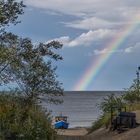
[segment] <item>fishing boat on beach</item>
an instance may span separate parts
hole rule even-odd
[[[55,119],[54,127],[57,129],[67,129],[69,125],[68,121],[67,123],[67,118],[69,117],[65,116],[62,116],[62,113],[60,116],[56,116]]]

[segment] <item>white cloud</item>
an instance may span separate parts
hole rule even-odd
[[[101,40],[106,39],[110,37],[114,34],[114,31],[106,29],[101,29],[93,31],[91,30],[86,33],[83,33],[78,37],[73,40],[69,43],[69,46],[73,47],[76,46],[82,45],[86,46],[89,45],[95,41],[100,41],[98,40],[103,41]]]
[[[108,51],[105,47],[105,49],[99,50],[95,49],[97,50],[94,50],[94,54],[97,55],[108,53]]]
[[[89,17],[91,18],[86,18],[81,20],[77,20],[69,23],[64,23],[67,27],[71,27],[81,29],[85,29],[90,30],[94,29],[95,31],[95,29],[104,28],[111,28],[113,25],[114,24],[106,20],[101,19],[94,17]]]
[[[94,30],[96,31],[91,30],[85,33],[83,33],[74,39],[70,39],[70,37],[69,36],[65,36],[58,38],[53,39],[49,41],[49,42],[53,40],[56,40],[61,42],[64,46],[69,47],[83,46],[87,46],[92,44],[94,42],[98,41],[102,41],[111,37],[115,34],[115,31],[106,29],[101,29],[97,30]]]
[[[43,9],[47,11],[47,13],[54,14],[61,13],[65,15],[70,15],[78,17],[79,18],[72,21],[67,22],[63,21],[63,22],[67,27],[71,27],[73,28],[90,30],[101,29],[108,29],[112,28],[116,29],[121,25],[125,23],[131,22],[132,17],[137,14],[139,13],[140,1],[138,0],[24,0],[26,4],[35,7]],[[77,19],[81,18],[80,19],[80,20]]]
[[[40,8],[45,9],[49,9],[51,10],[60,12],[65,14],[76,15],[83,15],[87,8],[90,4],[90,3],[94,3],[90,1],[92,0],[85,0],[87,1],[83,0],[85,1],[78,0],[74,1],[76,0],[24,0],[26,4],[31,6]]]
[[[137,11],[137,10],[140,6],[140,1],[138,0],[24,0],[26,4],[34,7],[41,8],[47,10],[51,10],[56,12],[60,12],[64,14],[76,15],[81,16],[86,16],[86,17],[98,15],[98,16],[95,17],[101,16],[106,17],[113,15],[112,16],[113,19],[120,17],[124,17],[124,14],[123,16],[122,12],[127,13],[129,13],[129,11]],[[128,14],[127,16],[129,16]]]
[[[134,46],[128,47],[124,49],[115,50],[111,50],[111,51],[106,48],[99,50],[97,49],[92,52],[89,53],[88,56],[99,55],[109,53],[130,53],[139,52],[140,50],[140,43],[136,43],[136,45]]]
[[[133,47],[129,47],[125,49],[124,52],[127,53],[131,53],[133,51]]]
[[[89,56],[96,55],[98,55],[108,53],[130,53],[139,52],[140,50],[140,43],[136,43],[136,45],[128,47],[124,49],[122,49],[110,51],[106,48],[99,50],[97,49],[92,52],[89,53]]]
[[[99,50],[97,49],[93,51],[93,54],[96,55],[104,54],[109,53],[122,53],[124,51],[122,50],[108,50],[107,48],[103,48],[105,49]]]
[[[140,43],[136,43],[136,45],[134,46],[129,47],[124,50],[125,53],[131,53],[140,51]]]

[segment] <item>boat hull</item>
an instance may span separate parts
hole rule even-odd
[[[59,121],[54,124],[54,125],[56,129],[67,129],[69,125],[69,123],[63,121]]]

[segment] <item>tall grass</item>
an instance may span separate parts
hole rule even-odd
[[[104,126],[105,127],[107,128],[110,123],[110,121],[111,117],[109,113],[107,113],[102,115],[94,122],[93,123],[93,124],[90,130],[89,129],[89,133],[90,133]]]

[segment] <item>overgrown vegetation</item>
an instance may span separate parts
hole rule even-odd
[[[109,95],[103,99],[103,102],[99,105],[101,112],[102,110],[102,114],[99,118],[99,119],[94,122],[91,128],[91,132],[102,127],[104,127],[108,128],[111,122],[111,112],[115,115],[119,112],[117,111],[121,111],[122,108],[126,108],[126,111],[131,111],[140,110],[140,84],[138,79],[135,79],[130,87],[131,88],[126,89],[124,93],[120,96],[116,96],[115,94]]]
[[[38,106],[31,106],[33,105],[27,106],[23,98],[15,95],[11,95],[10,93],[8,94],[1,94],[0,97],[0,139],[5,140],[9,139],[10,140],[23,140],[38,140],[42,139],[49,140],[54,140],[55,138],[55,132],[53,128],[51,126],[51,120],[50,115],[43,110]]]
[[[7,86],[12,83],[16,86],[12,86],[12,91],[0,95],[0,138],[3,140],[8,139],[13,140],[17,139],[36,140],[40,139],[51,140],[55,140],[55,132],[52,128],[51,123],[51,119],[48,113],[43,110],[38,104],[44,95],[47,102],[56,104],[62,102],[58,97],[63,95],[63,90],[61,86],[61,83],[57,80],[57,76],[55,72],[56,68],[51,64],[55,61],[62,60],[62,57],[56,53],[56,50],[62,48],[62,44],[56,41],[53,41],[47,44],[41,43],[34,45],[33,44],[30,38],[21,38],[14,34],[6,31],[6,27],[13,23],[15,25],[20,22],[17,20],[19,15],[23,15],[25,6],[21,0],[21,2],[14,0],[1,0],[0,3],[0,86],[7,85]],[[14,95],[10,93],[14,91]]]
[[[111,117],[109,113],[106,113],[102,115],[99,117],[100,118],[96,120],[93,124],[89,132],[89,133],[94,131],[102,127],[103,126],[105,126],[107,129],[110,122],[110,117]]]

